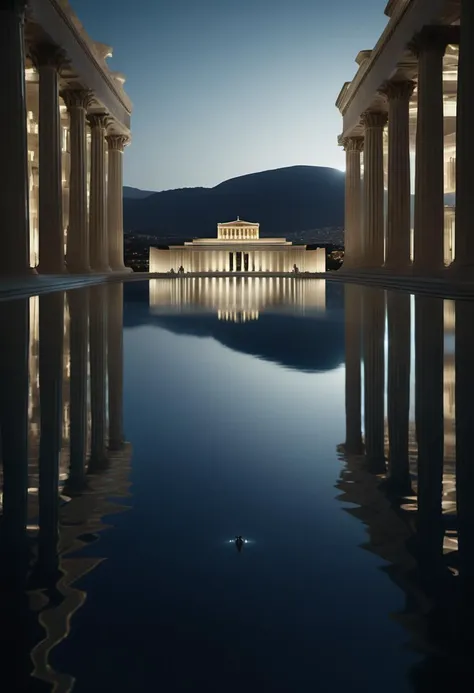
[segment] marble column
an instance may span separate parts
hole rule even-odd
[[[70,457],[69,474],[64,491],[73,494],[81,493],[87,487],[85,472],[86,468],[87,444],[88,384],[89,327],[88,323],[89,311],[89,292],[87,288],[69,292],[68,299],[70,314]]]
[[[100,273],[110,272],[108,253],[107,226],[107,206],[105,161],[106,143],[105,137],[108,116],[104,114],[93,114],[88,117],[91,127],[91,163],[90,186],[89,225],[90,260],[91,270]]]
[[[387,297],[388,349],[388,373],[387,396],[389,446],[388,461],[388,476],[387,483],[391,490],[402,495],[411,493],[411,482],[409,464],[409,417],[410,395],[410,340],[411,336],[410,313],[410,295],[406,293],[389,291]]]
[[[416,38],[412,45],[412,49],[418,56],[417,124],[416,145],[415,182],[414,258],[413,267],[416,274],[435,274],[441,272],[444,266],[444,122],[443,99],[443,58],[446,44],[434,27],[426,27]]]
[[[68,271],[72,273],[90,273],[89,244],[89,230],[87,212],[87,149],[86,110],[90,101],[90,93],[83,90],[66,90],[62,94],[70,116],[70,180],[69,225],[67,239],[66,262]]]
[[[123,283],[114,283],[107,286],[108,294],[108,396],[109,418],[109,450],[122,450],[124,444],[123,423]]]
[[[380,268],[384,261],[384,182],[383,159],[383,129],[387,122],[387,114],[383,112],[367,111],[361,117],[365,130],[364,163],[363,208],[362,234],[363,238],[363,255],[362,266],[369,268]]]
[[[385,324],[385,292],[379,289],[364,287],[362,291],[363,301],[362,309],[363,327],[364,391],[365,447],[365,452],[369,470],[375,473],[385,473],[384,388],[384,346]]]
[[[363,449],[361,426],[361,374],[362,342],[362,322],[361,287],[353,284],[345,284],[345,291],[345,402],[346,424],[346,439],[344,447],[346,454],[362,455]]]
[[[109,264],[112,271],[127,272],[132,270],[124,266],[123,213],[123,157],[124,149],[130,138],[123,135],[111,134],[106,137],[108,145],[108,180],[107,203],[108,252]]]
[[[427,574],[439,564],[439,558],[442,553],[444,530],[442,519],[442,499],[444,444],[444,409],[443,405],[444,383],[444,324],[443,303],[441,299],[425,296],[416,296],[415,301],[415,414],[418,449],[418,504],[417,523],[418,539],[422,556],[424,569]]]
[[[64,55],[58,47],[50,44],[41,44],[33,47],[30,51],[39,73],[39,246],[39,262],[38,271],[43,274],[61,274],[65,272],[64,232],[63,223],[61,121],[59,106],[59,70],[64,60]]]
[[[388,195],[387,228],[385,260],[385,268],[399,272],[405,272],[411,265],[410,248],[411,218],[410,147],[409,114],[410,99],[415,86],[414,82],[408,81],[392,81],[385,85],[383,91],[388,98]]]
[[[107,445],[107,316],[107,286],[95,286],[90,288],[90,376],[91,410],[91,451],[88,472],[95,472],[105,468],[108,464]]]
[[[39,355],[40,417],[39,482],[39,567],[42,574],[54,571],[56,564],[58,533],[59,489],[59,467],[62,442],[63,392],[63,372],[64,362],[63,358],[64,336],[64,292],[59,292],[39,296]]]
[[[0,57],[2,68],[2,106],[0,110],[0,130],[3,134],[2,147],[2,157],[4,162],[8,162],[8,175],[3,175],[0,190],[0,217],[2,225],[2,247],[0,255],[0,276],[17,275],[26,275],[34,272],[30,267],[29,191],[28,172],[27,120],[26,107],[24,36],[24,23],[26,0],[13,0],[0,6]]]
[[[456,210],[455,233],[455,259],[451,270],[472,279],[474,275],[474,236],[472,222],[472,213],[474,194],[474,185],[472,173],[474,157],[474,94],[473,90],[474,78],[474,4],[469,0],[461,0],[461,14],[457,106],[456,155]]]
[[[361,262],[362,253],[361,220],[361,199],[362,193],[361,170],[361,152],[363,151],[364,137],[350,137],[345,139],[343,143],[346,154],[345,204],[345,239],[344,237],[345,248],[343,268],[347,269],[358,266]]]

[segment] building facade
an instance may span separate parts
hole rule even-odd
[[[12,0],[0,6],[0,53],[3,71],[0,124],[4,133],[4,157],[8,164],[8,173],[0,188],[0,211],[3,225],[0,276],[22,276],[34,273],[52,274],[124,271],[122,177],[124,148],[130,140],[131,103],[124,90],[125,76],[110,69],[106,61],[112,54],[112,48],[92,40],[66,0]]]
[[[385,10],[389,22],[373,50],[362,50],[357,57],[358,70],[353,80],[344,85],[336,103],[343,117],[343,130],[339,140],[346,150],[345,269],[385,270],[397,273],[409,272],[417,276],[443,276],[455,279],[474,279],[474,238],[471,228],[472,179],[470,170],[474,147],[474,97],[472,84],[474,79],[474,6],[471,0],[389,0]]]
[[[251,272],[291,272],[296,269],[301,272],[326,272],[326,258],[325,249],[307,250],[307,246],[295,246],[284,238],[259,238],[259,224],[244,221],[239,219],[225,223],[219,223],[217,229],[217,238],[200,238],[179,246],[171,246],[167,249],[150,248],[150,259],[149,268],[151,273],[162,273],[183,271],[201,273],[228,272],[234,273]]]

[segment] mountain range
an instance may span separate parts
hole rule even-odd
[[[174,238],[215,237],[217,223],[235,220],[239,215],[241,219],[253,222],[260,222],[261,237],[288,236],[310,230],[342,226],[344,214],[344,173],[333,168],[305,166],[295,166],[235,177],[212,188],[199,187],[178,189],[159,192],[142,191],[134,188],[124,188],[124,231],[131,231],[168,239]]]

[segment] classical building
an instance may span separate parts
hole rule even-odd
[[[106,61],[112,54],[112,48],[91,39],[66,0],[12,0],[0,5],[0,54],[3,70],[0,125],[4,134],[4,160],[8,162],[8,172],[0,188],[0,212],[3,226],[0,276],[21,276],[35,272],[50,274],[124,271],[123,252],[122,167],[124,146],[130,141],[131,103],[124,90],[124,75],[110,70]]]
[[[438,275],[462,279],[474,277],[474,237],[472,233],[472,207],[473,189],[471,168],[474,151],[474,89],[474,5],[471,0],[389,0],[385,12],[388,17],[387,25],[373,50],[363,50],[357,55],[358,70],[353,80],[344,85],[336,103],[343,117],[343,128],[340,140],[346,151],[345,267],[375,270],[382,268],[397,273],[409,271],[419,276]]]
[[[325,249],[307,250],[307,246],[295,246],[284,238],[259,238],[259,224],[247,222],[239,219],[235,221],[217,224],[217,238],[202,238],[177,246],[171,246],[167,249],[150,248],[149,270],[153,273],[166,273],[172,270],[176,272],[181,268],[186,272],[208,273],[219,272],[239,273],[244,272],[292,272],[296,266],[300,272],[325,272],[326,266]]]

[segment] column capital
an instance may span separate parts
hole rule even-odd
[[[342,142],[345,152],[362,152],[364,147],[364,137],[360,136],[354,136],[350,137],[342,138]]]
[[[95,113],[93,114],[89,114],[87,117],[88,120],[92,129],[106,129],[109,121],[109,115],[105,113]]]
[[[110,134],[106,136],[106,140],[108,144],[109,151],[113,150],[114,151],[118,151],[123,152],[125,147],[130,143],[130,139],[127,135],[115,134]]]
[[[460,30],[459,26],[438,25],[424,26],[421,31],[416,34],[408,44],[408,47],[418,58],[422,52],[432,51],[439,53],[444,53],[448,44],[455,44],[459,45]]]
[[[388,113],[381,111],[366,111],[361,114],[361,122],[364,127],[368,129],[371,128],[383,128],[387,124],[388,120]]]
[[[50,43],[29,44],[28,53],[37,69],[44,67],[50,67],[54,68],[59,72],[64,67],[67,62],[66,54],[63,50],[54,44]]]
[[[77,108],[85,110],[89,107],[93,97],[92,92],[88,90],[76,89],[65,89],[60,92],[60,95],[63,99],[68,110],[69,111]]]
[[[416,85],[414,81],[410,80],[390,80],[383,83],[383,84],[378,91],[387,97],[389,101],[396,100],[410,100]]]

